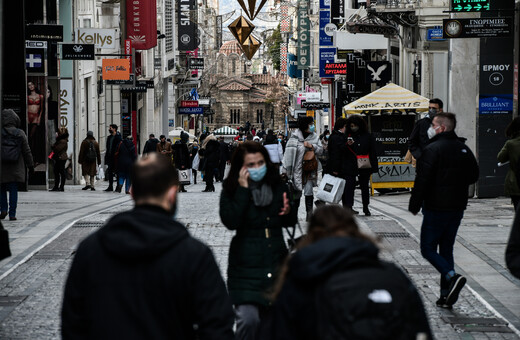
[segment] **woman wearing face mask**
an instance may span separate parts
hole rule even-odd
[[[358,115],[354,115],[348,118],[346,128],[348,150],[347,148],[347,155],[351,161],[355,163],[357,168],[357,156],[368,155],[369,157],[371,168],[358,169],[358,178],[362,196],[363,211],[366,216],[372,216],[369,207],[369,182],[371,174],[378,172],[378,163],[374,139],[368,131],[367,125],[364,119]],[[344,195],[344,206],[353,207],[353,201],[355,185],[355,177],[346,180]]]
[[[236,230],[236,234],[233,238],[230,247],[228,267],[228,290],[236,311],[236,339],[257,339],[261,328],[263,328],[270,312],[268,295],[277,275],[279,266],[287,254],[287,250],[282,231],[282,226],[296,224],[296,215],[291,212],[287,195],[287,191],[269,157],[267,150],[260,143],[246,142],[238,146],[232,157],[229,174],[223,183],[223,189],[220,200],[220,216],[224,225],[231,230]]]
[[[321,145],[322,143],[323,150],[322,154],[318,158],[322,166],[323,171],[322,172],[322,179],[326,172],[327,166],[327,162],[329,158],[328,147],[328,143],[330,135],[330,133],[328,129],[326,129],[320,137]]]

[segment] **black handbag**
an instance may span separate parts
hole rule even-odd
[[[0,260],[2,260],[6,258],[11,256],[11,253],[9,243],[9,238],[8,231],[4,229],[1,223],[0,224]]]

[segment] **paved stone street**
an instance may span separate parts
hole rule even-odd
[[[520,282],[509,274],[505,268],[503,256],[513,216],[512,206],[507,199],[471,200],[459,232],[455,255],[457,270],[468,277],[468,283],[453,311],[436,308],[439,275],[421,256],[418,243],[422,215],[414,216],[407,212],[409,193],[401,193],[373,197],[371,217],[360,216],[358,220],[363,229],[380,237],[383,245],[382,258],[396,262],[409,274],[421,292],[436,339],[519,339],[520,319]],[[80,240],[98,228],[115,213],[132,208],[132,203],[128,195],[101,192],[81,191],[79,186],[66,187],[66,193],[52,193],[37,191],[20,193],[18,221],[3,223],[10,234],[13,256],[0,262],[0,339],[59,339],[60,327],[59,317],[64,282],[72,259],[74,250]],[[177,218],[188,227],[190,233],[211,246],[224,276],[226,272],[228,248],[233,234],[221,224],[218,212],[220,184],[216,185],[217,193],[201,193],[203,185],[187,186],[189,192],[180,194]],[[300,218],[305,217],[303,204],[300,210]]]

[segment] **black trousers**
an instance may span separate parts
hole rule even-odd
[[[114,176],[113,167],[112,165],[108,165],[107,168],[105,177],[106,176],[108,179],[109,183],[109,187],[113,187]]]
[[[218,179],[221,181],[223,181],[224,173],[225,173],[226,161],[220,161],[219,166],[218,173],[219,171],[218,177],[219,175]]]
[[[54,184],[54,188],[59,188],[57,187],[63,188],[65,184],[66,180],[66,171],[65,166],[66,160],[55,160],[54,163],[54,177],[55,181]]]

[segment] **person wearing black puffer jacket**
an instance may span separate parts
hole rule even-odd
[[[369,182],[371,174],[378,172],[378,163],[374,137],[368,132],[368,127],[364,119],[358,115],[353,115],[347,119],[347,130],[346,132],[347,138],[348,158],[355,163],[355,167],[358,171],[358,179],[362,196],[363,211],[366,216],[370,216],[371,214],[369,208]],[[368,156],[371,168],[358,168],[357,156]],[[353,202],[355,183],[349,182],[345,186],[345,191],[349,190],[347,194],[349,202]]]
[[[422,208],[423,218],[421,229],[421,254],[441,273],[440,290],[440,297],[437,302],[437,306],[450,309],[457,300],[458,296],[466,281],[464,277],[456,273],[454,268],[453,249],[458,229],[468,202],[468,191],[469,185],[475,183],[479,176],[479,168],[476,160],[471,150],[465,145],[464,140],[455,134],[456,118],[454,114],[442,112],[436,115],[428,132],[430,143],[423,149],[422,156],[418,159],[416,177],[409,204],[409,211],[416,215]]]

